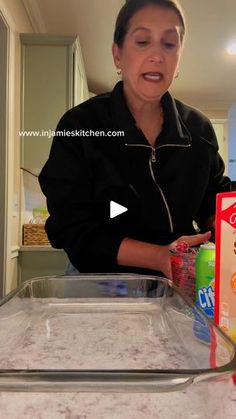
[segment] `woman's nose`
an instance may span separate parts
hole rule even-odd
[[[154,55],[150,57],[149,56],[149,61],[155,63],[162,63],[164,61],[162,56],[160,55]]]
[[[153,49],[153,50],[150,55],[149,57],[149,61],[151,62],[158,63],[162,63],[164,60],[162,51],[160,47],[157,48]]]

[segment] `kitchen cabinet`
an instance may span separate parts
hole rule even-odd
[[[48,157],[54,132],[60,118],[67,110],[89,98],[87,82],[79,40],[78,36],[69,36],[42,34],[20,34],[22,54],[21,79],[21,104],[22,108],[21,119],[21,226],[31,221],[33,217],[33,208],[46,207],[46,201],[40,189],[37,176]],[[64,251],[53,249],[49,246],[21,246],[19,253],[19,283],[32,277],[52,275],[62,275],[65,271],[68,260]]]
[[[21,166],[26,169],[38,173],[40,169],[47,159],[49,152],[54,131],[59,120],[66,110],[80,103],[89,98],[88,88],[80,45],[78,36],[59,36],[44,34],[20,34],[22,49],[22,105],[21,134]]]
[[[28,279],[41,276],[62,275],[64,274],[68,263],[68,258],[63,250],[54,249],[50,246],[26,245],[20,247],[19,253],[18,286],[24,281]],[[37,176],[27,171],[22,171],[22,177],[21,181],[22,185],[21,194],[21,205],[22,209],[21,213],[22,227],[21,231],[23,237],[23,224],[28,223],[33,220],[33,208],[46,208],[46,199],[40,189]],[[23,241],[22,236],[21,238],[21,244]]]
[[[66,269],[68,262],[67,256],[63,250],[54,249],[49,246],[21,246],[19,254],[19,279],[18,283],[19,285],[26,280],[33,278],[44,276],[48,276],[61,275],[65,274]]]

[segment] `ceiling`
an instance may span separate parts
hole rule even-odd
[[[220,110],[227,111],[236,100],[236,56],[230,56],[226,53],[225,48],[230,40],[236,40],[236,0],[179,0],[186,14],[187,26],[187,36],[179,76],[174,82],[172,90],[175,96],[184,101],[203,110]],[[21,0],[27,8],[34,29],[38,32],[45,32],[57,34],[79,34],[90,91],[98,93],[111,89],[117,80],[116,71],[112,60],[111,47],[115,20],[120,7],[124,4],[124,0]]]

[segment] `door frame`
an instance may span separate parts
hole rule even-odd
[[[8,110],[9,96],[9,43],[10,29],[0,9],[0,154],[1,158],[0,169],[0,298],[5,294],[7,265],[8,243],[8,220],[7,222],[8,214],[8,124],[9,114]]]

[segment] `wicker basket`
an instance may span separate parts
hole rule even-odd
[[[24,224],[23,227],[23,245],[48,245],[50,244],[46,233],[44,224],[36,224],[30,223],[28,224]]]

